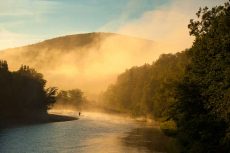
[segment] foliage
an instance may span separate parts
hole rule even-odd
[[[32,69],[27,66],[22,66],[18,71],[12,72],[8,71],[8,66],[6,61],[0,61],[0,115],[0,119],[5,120],[17,118],[25,118],[40,114],[46,114],[49,107],[51,105],[55,102],[55,97],[57,89],[55,88],[51,88],[45,89],[46,82],[43,78],[42,74],[38,73],[33,69]]]
[[[177,132],[177,130],[176,123],[174,121],[170,120],[168,121],[166,121],[160,122],[160,129],[168,136],[176,136]]]
[[[57,101],[56,106],[60,106],[60,104],[63,109],[63,107],[65,108],[69,107],[73,109],[73,108],[76,109],[81,109],[81,108],[83,104],[86,100],[84,96],[83,97],[83,92],[79,89],[75,89],[71,90],[66,90],[68,91],[61,90],[57,95]]]
[[[185,52],[174,54],[163,54],[156,62],[151,65],[146,64],[140,67],[134,67],[128,70],[124,73],[119,76],[118,77],[116,84],[110,86],[104,94],[103,96],[103,100],[107,108],[113,109],[124,112],[129,113],[135,116],[149,116],[157,118],[167,118],[168,111],[170,107],[175,100],[174,95],[174,83],[180,80],[183,75],[184,71],[186,65],[189,61]]]
[[[218,6],[211,9],[205,8],[198,11],[197,15],[198,19],[197,21],[191,20],[189,27],[191,35],[195,36],[195,41],[192,47],[189,51],[189,55],[191,59],[191,62],[188,66],[182,81],[178,83],[177,90],[177,101],[174,106],[174,110],[172,112],[172,118],[176,121],[181,140],[181,141],[186,147],[186,152],[212,153],[227,152],[230,150],[230,101],[229,97],[230,93],[230,5],[228,1],[224,6]]]

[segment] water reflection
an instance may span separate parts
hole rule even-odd
[[[157,127],[140,124],[132,120],[118,117],[107,116],[104,114],[100,115],[92,114],[91,115],[85,114],[80,120],[64,122],[43,124],[7,129],[0,131],[0,152],[3,153],[74,153],[144,153],[167,152],[172,153],[168,150],[172,150],[171,139],[163,135]]]
[[[170,153],[175,153],[179,152],[178,148],[179,148],[174,139],[168,137],[162,133],[158,126],[148,125],[150,126],[142,126],[138,128],[134,129],[127,133],[127,136],[123,137],[121,140],[125,145],[136,148],[139,150],[141,150],[145,149],[147,153],[148,152],[155,153],[161,152]]]

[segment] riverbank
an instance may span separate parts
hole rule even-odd
[[[79,119],[78,117],[70,116],[61,115],[57,114],[47,114],[45,115],[40,115],[31,117],[23,118],[17,118],[5,120],[1,120],[0,123],[0,129],[15,127],[26,125],[39,124],[47,123],[58,122],[62,122],[75,120]]]
[[[80,119],[78,117],[68,116],[53,114],[49,114],[49,122],[59,122],[70,121]]]

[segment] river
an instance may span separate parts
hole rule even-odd
[[[4,129],[0,131],[0,153],[164,153],[176,152],[176,146],[173,145],[173,139],[168,137],[161,133],[157,125],[142,122],[138,122],[129,118],[125,118],[120,116],[111,115],[100,113],[84,113],[78,120],[63,122],[59,122],[24,126],[12,128]]]

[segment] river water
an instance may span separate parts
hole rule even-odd
[[[42,124],[25,126],[14,128],[4,129],[0,131],[0,153],[161,153],[165,152],[166,153],[175,152],[175,147],[172,142],[173,140],[162,134],[157,126],[153,124],[149,124],[142,122],[138,122],[131,119],[118,116],[110,115],[99,113],[84,113],[79,119],[74,121],[60,122]]]

